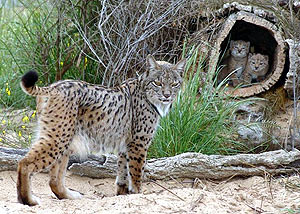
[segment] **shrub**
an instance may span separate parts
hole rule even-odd
[[[171,111],[165,118],[162,118],[153,143],[149,151],[149,157],[160,157],[173,156],[185,152],[199,152],[207,154],[231,154],[243,150],[242,146],[236,138],[236,123],[233,119],[233,114],[239,105],[249,100],[240,101],[232,98],[226,94],[226,86],[221,85],[214,89],[215,80],[211,73],[204,73],[203,70],[205,63],[205,56],[200,56],[196,48],[186,65],[186,71],[190,71],[193,75],[186,75],[183,87],[177,98]],[[205,83],[202,78],[205,74]],[[198,92],[201,87],[201,93]]]

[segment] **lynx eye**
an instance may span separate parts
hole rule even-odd
[[[180,83],[178,82],[173,82],[171,85],[171,87],[176,88],[174,87],[179,87]]]
[[[162,83],[160,81],[156,80],[151,83],[155,86],[161,87],[162,85]]]

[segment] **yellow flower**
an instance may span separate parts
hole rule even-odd
[[[62,67],[64,63],[61,61],[60,64]]]
[[[2,140],[2,138],[0,138],[0,143]]]
[[[22,132],[20,130],[18,133],[19,137],[23,136],[22,135]]]
[[[2,120],[2,124],[5,125],[6,124],[6,120]]]
[[[8,83],[6,83],[6,86],[8,86]]]
[[[24,123],[28,122],[29,120],[28,116],[24,116],[22,120]]]
[[[36,109],[31,116],[33,118],[35,118],[36,114]]]
[[[4,134],[6,134],[6,131],[4,130],[1,132]]]
[[[87,57],[85,57],[84,60],[84,69],[86,69],[87,65]]]
[[[24,125],[20,126],[24,129],[27,127]]]
[[[7,86],[6,91],[6,92],[8,95],[9,97],[11,94],[11,92]]]
[[[41,85],[43,83],[41,79],[39,82]]]
[[[70,45],[69,41],[67,44],[67,47],[71,46]]]
[[[32,140],[30,139],[32,138],[30,134],[28,137],[29,140]]]

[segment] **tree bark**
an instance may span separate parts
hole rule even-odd
[[[145,179],[159,179],[182,178],[199,178],[222,179],[234,176],[249,176],[271,174],[271,175],[282,174],[286,174],[294,172],[300,167],[300,152],[296,150],[289,152],[282,150],[275,150],[277,151],[266,152],[258,154],[241,154],[229,156],[217,155],[205,155],[198,153],[186,153],[171,157],[148,160],[145,169]],[[91,155],[84,161],[75,157],[71,157],[69,170],[74,174],[96,178],[113,178],[116,176],[117,164],[117,156],[114,155],[96,156]],[[16,170],[18,161],[26,154],[27,150],[16,149],[0,148],[0,171],[12,170]]]

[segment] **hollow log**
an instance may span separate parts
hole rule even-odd
[[[214,46],[215,46],[210,59],[210,64],[211,70],[216,71],[219,63],[220,63],[228,45],[230,40],[239,40],[250,41],[251,49],[258,53],[264,54],[269,56],[269,70],[264,80],[260,82],[254,83],[247,87],[233,88],[229,87],[228,93],[234,96],[243,97],[247,97],[255,95],[268,90],[279,80],[285,68],[286,52],[286,46],[280,30],[275,24],[253,13],[242,11],[230,15],[224,23],[222,28],[219,33]]]
[[[300,151],[296,150],[288,152],[281,150],[275,150],[277,151],[266,152],[258,154],[241,154],[229,156],[217,155],[205,155],[198,153],[186,153],[171,157],[148,160],[145,169],[145,179],[159,179],[182,178],[199,178],[222,179],[234,176],[249,176],[271,174],[271,175],[282,174],[286,174],[294,172],[300,167]],[[116,176],[117,166],[117,157],[114,155],[106,155],[97,157],[91,156],[85,161],[77,162],[80,159],[71,158],[72,165],[68,169],[74,174],[96,178],[113,178]],[[18,161],[26,154],[27,150],[0,148],[0,171],[11,170],[16,170]]]

